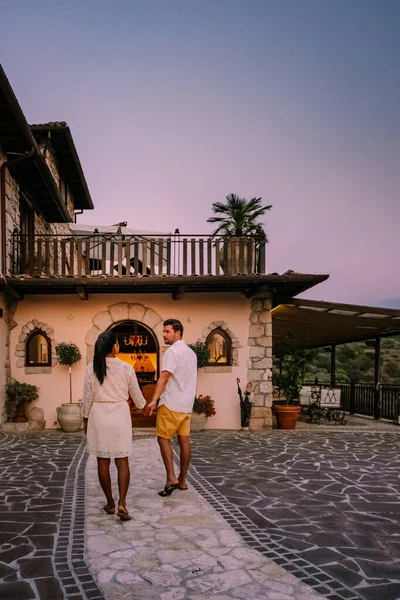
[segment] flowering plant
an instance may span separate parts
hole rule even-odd
[[[214,400],[208,395],[206,396],[200,395],[195,398],[193,409],[193,412],[200,414],[204,413],[208,417],[214,416],[216,414]]]

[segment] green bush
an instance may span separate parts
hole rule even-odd
[[[20,405],[26,404],[35,400],[39,397],[38,390],[39,388],[35,385],[20,382],[16,380],[14,382],[6,385],[6,401],[5,405],[7,416],[10,418],[14,418]]]
[[[55,351],[58,358],[60,364],[70,366],[80,361],[82,357],[81,353],[79,349],[76,344],[70,342],[70,343],[61,342],[55,347]]]
[[[207,365],[210,358],[210,351],[208,347],[205,343],[197,342],[193,344],[187,344],[195,353],[197,357],[197,363],[198,369]]]

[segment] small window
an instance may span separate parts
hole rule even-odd
[[[210,351],[210,357],[208,363],[209,366],[231,366],[231,343],[230,339],[224,331],[220,329],[216,329],[209,334],[206,340],[206,344]]]
[[[27,339],[26,344],[26,367],[43,366],[51,366],[51,342],[43,332],[39,330],[35,330]]]

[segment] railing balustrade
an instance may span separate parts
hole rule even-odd
[[[226,239],[217,239],[210,236],[201,236],[177,234],[169,236],[151,236],[116,234],[70,235],[52,235],[48,234],[28,235],[13,233],[9,270],[9,275],[74,276],[116,276],[120,277],[141,276],[197,276],[231,274],[246,274],[265,273],[265,258],[266,246],[265,242],[257,243],[251,238],[246,237]]]
[[[334,387],[341,388],[341,404],[345,411],[354,414],[373,417],[375,416],[375,385],[372,383],[336,383]],[[400,385],[394,384],[380,384],[380,397],[379,408],[380,418],[387,420],[392,420],[397,422],[398,415],[400,415]],[[310,385],[309,382],[304,385]],[[319,385],[323,385],[319,381]]]

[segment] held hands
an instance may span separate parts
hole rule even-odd
[[[155,407],[156,407],[157,401],[155,400],[153,400],[147,404],[146,405],[143,410],[143,413],[147,416],[151,416]]]

